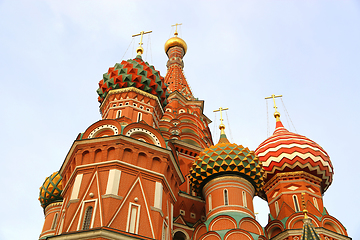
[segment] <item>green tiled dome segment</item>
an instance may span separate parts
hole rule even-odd
[[[154,67],[143,61],[139,54],[137,57],[131,60],[123,61],[120,63],[116,63],[114,67],[109,68],[107,73],[103,74],[103,79],[99,83],[99,88],[97,89],[98,97],[99,102],[102,103],[109,91],[113,89],[118,89],[130,87],[134,87],[151,94],[157,96],[159,100],[163,107],[167,104],[167,97],[170,95],[167,91],[167,87],[164,82],[164,78],[160,74]]]
[[[61,193],[63,189],[62,183],[62,179],[61,175],[57,172],[54,172],[51,176],[47,177],[44,182],[40,189],[39,199],[42,207],[44,208],[48,205],[54,202],[61,201],[63,200],[61,196]]]
[[[240,175],[249,180],[256,190],[256,192],[260,192],[264,184],[263,179],[263,170],[262,166],[254,152],[240,145],[232,144],[227,141],[222,142],[220,138],[219,143],[214,146],[207,148],[202,152],[198,156],[190,170],[190,180],[192,185],[197,192],[200,193],[202,188],[206,182],[218,175],[231,173]]]

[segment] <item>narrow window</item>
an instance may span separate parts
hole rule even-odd
[[[279,213],[279,208],[278,201],[276,201],[275,203],[276,217]]]
[[[298,212],[300,211],[300,206],[299,208],[298,200],[296,195],[293,195],[294,207],[295,205],[295,211]]]
[[[78,197],[79,193],[82,180],[83,174],[80,174],[76,176],[73,186],[72,193],[70,199],[70,200],[77,199],[78,199]]]
[[[209,213],[212,209],[212,197],[211,193],[208,197],[209,211]]]
[[[245,191],[242,191],[243,205],[246,209],[247,208],[247,204],[246,195]]]
[[[171,202],[170,213],[170,219],[172,220],[173,219],[173,215],[174,207],[172,203]],[[170,228],[172,231],[173,227],[173,221],[170,221]]]
[[[109,172],[107,184],[106,190],[106,194],[109,194],[118,195],[119,185],[121,173],[121,171],[117,169],[111,169]]]
[[[58,213],[56,213],[53,219],[53,221],[52,225],[51,230],[54,230],[56,227],[57,223]]]
[[[139,112],[138,115],[137,121],[140,122],[142,119],[142,113]]]
[[[155,191],[154,206],[155,208],[162,209],[162,204],[163,190],[163,186],[160,182],[156,182],[155,185]]]
[[[137,234],[138,233],[139,215],[140,206],[133,204],[130,203],[129,214],[128,221],[127,230],[128,232]]]
[[[117,113],[116,118],[120,118],[121,116],[121,110],[118,110]]]
[[[319,210],[317,199],[314,197],[313,198],[314,206]]]
[[[224,191],[224,205],[229,205],[228,200],[228,191],[226,188]]]
[[[90,228],[91,219],[93,210],[93,208],[94,207],[90,206],[86,209],[85,214],[83,224],[82,230],[86,230]]]

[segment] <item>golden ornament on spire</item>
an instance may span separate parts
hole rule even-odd
[[[269,97],[264,98],[266,99],[270,99],[272,98],[274,102],[274,107],[275,111],[274,116],[276,119],[276,121],[280,121],[280,114],[277,110],[276,101],[275,103],[275,98],[282,97],[282,95],[277,95],[277,96],[273,94]]]
[[[307,219],[308,218],[307,214],[308,212],[306,208],[306,204],[304,198],[305,193],[303,192],[301,193],[302,203],[303,207],[304,219]]]
[[[219,129],[221,130],[221,134],[225,134],[224,128],[225,130],[225,125],[223,124],[222,111],[228,110],[228,108],[224,108],[220,107],[219,109],[212,111],[215,112],[220,112],[220,122]]]
[[[143,42],[142,43],[143,37],[143,35],[146,34],[153,32],[151,31],[146,32],[142,31],[138,34],[132,35],[132,37],[141,36],[139,44],[139,47],[136,49],[137,55],[142,55],[144,51],[143,46],[142,48]]]
[[[182,48],[184,51],[184,55],[185,55],[187,50],[187,46],[186,42],[182,39],[178,37],[177,27],[178,25],[182,25],[182,23],[178,24],[177,22],[176,24],[172,25],[172,27],[174,26],[176,27],[174,35],[175,36],[171,38],[166,41],[165,46],[165,53],[167,53],[170,48],[173,47],[177,46]]]

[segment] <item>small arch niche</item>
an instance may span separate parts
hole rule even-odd
[[[183,232],[179,231],[177,231],[174,235],[173,240],[186,240],[187,239],[185,234]]]

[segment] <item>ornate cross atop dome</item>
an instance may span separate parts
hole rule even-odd
[[[176,27],[174,35],[177,36],[178,35],[177,28],[178,25],[182,25],[182,23],[178,24],[177,22],[176,24],[172,25],[172,27],[175,26]]]
[[[147,32],[142,31],[138,34],[132,35],[132,37],[141,36],[139,44],[139,46],[136,50],[138,55],[139,55],[143,54],[144,50],[142,47],[143,41],[142,43],[143,35],[146,34],[150,33],[153,31],[149,31]]]
[[[277,110],[276,101],[275,103],[275,98],[282,97],[282,95],[277,95],[277,96],[273,94],[269,97],[264,98],[266,99],[270,99],[272,98],[274,102],[274,107],[275,111],[274,116],[278,122],[280,119],[280,114]]]

